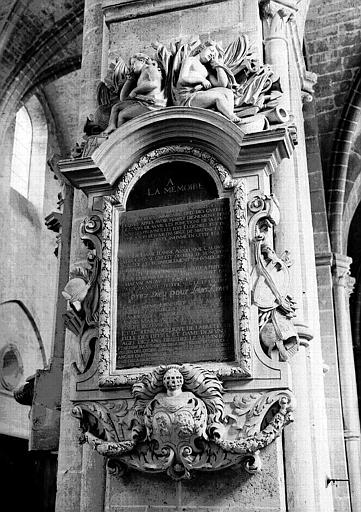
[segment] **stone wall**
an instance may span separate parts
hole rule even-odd
[[[43,94],[39,95],[42,105],[42,116],[46,119],[48,134],[47,148],[41,167],[35,170],[40,174],[44,173],[44,187],[42,200],[36,205],[9,186],[13,143],[14,121],[8,129],[2,151],[1,194],[1,208],[2,222],[0,228],[2,243],[0,248],[2,265],[0,271],[1,284],[0,305],[1,332],[0,349],[10,343],[17,346],[24,366],[22,375],[18,385],[24,384],[25,379],[49,363],[53,343],[58,261],[54,253],[56,246],[56,234],[48,230],[44,223],[44,217],[52,211],[56,211],[60,187],[45,160],[55,154],[68,155],[77,135],[77,103],[76,72],[63,77],[48,85]],[[1,389],[0,394],[1,424],[0,433],[28,438],[29,432],[28,408],[15,402],[11,391]],[[36,188],[40,184],[35,177],[31,186]]]
[[[315,99],[322,161],[327,189],[329,176],[328,167],[334,141],[334,137],[354,76],[361,63],[361,45],[360,41],[361,33],[361,3],[357,0],[347,0],[343,2],[336,0],[315,0],[310,3],[306,24],[305,39],[309,70],[318,74],[318,82],[315,88]]]

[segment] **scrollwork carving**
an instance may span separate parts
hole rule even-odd
[[[248,208],[252,215],[249,225],[250,237],[253,241],[254,253],[255,275],[252,298],[254,305],[258,307],[259,313],[259,320],[260,338],[263,348],[269,357],[272,357],[273,350],[277,349],[280,361],[285,361],[297,351],[299,346],[299,338],[293,319],[296,315],[296,304],[288,292],[290,284],[289,267],[292,263],[287,250],[280,258],[272,248],[272,226],[279,222],[279,213],[278,202],[273,195],[268,196],[258,191],[254,191],[249,199]]]
[[[125,466],[145,472],[166,472],[171,478],[178,480],[188,478],[197,470],[214,471],[237,464],[252,474],[260,470],[261,464],[259,451],[270,444],[282,431],[285,425],[292,421],[293,399],[289,392],[250,395],[244,402],[247,408],[246,428],[239,430],[237,439],[229,439],[230,419],[225,413],[222,384],[214,374],[198,366],[186,364],[178,365],[160,366],[133,385],[134,404],[128,412],[127,405],[122,408],[117,420],[111,410],[110,402],[100,404],[86,402],[77,404],[72,414],[80,420],[84,434],[83,438],[100,454],[107,457],[113,474],[120,466],[122,472]],[[119,424],[127,427],[128,439],[120,437]],[[271,412],[271,416],[268,421],[267,414]]]
[[[98,216],[94,215],[85,219],[80,227],[80,236],[86,246],[90,250],[87,255],[87,259],[85,263],[74,266],[70,273],[70,278],[62,293],[65,299],[69,301],[70,308],[64,316],[64,320],[66,327],[74,333],[78,337],[78,342],[76,348],[76,358],[75,365],[79,373],[83,373],[91,364],[94,354],[95,343],[98,337],[99,305],[99,282],[100,268],[101,246],[99,235],[102,225],[101,220]]]
[[[232,441],[221,439],[215,439],[215,443],[222,447],[226,451],[235,454],[240,454],[255,453],[269,445],[270,443],[280,435],[285,425],[293,421],[292,411],[293,407],[292,401],[290,397],[286,395],[282,395],[279,399],[279,410],[273,417],[266,427],[260,431],[243,439]]]

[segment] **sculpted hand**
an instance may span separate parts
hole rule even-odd
[[[136,92],[133,90],[129,93],[128,97],[130,98],[134,98],[136,96]]]
[[[202,83],[203,88],[206,90],[212,87],[212,85],[206,78]]]
[[[212,69],[214,69],[216,67],[220,65],[223,65],[223,59],[221,58],[217,58],[219,59],[212,59],[209,63]]]

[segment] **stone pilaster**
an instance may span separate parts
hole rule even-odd
[[[350,268],[351,258],[340,254],[334,254],[332,270],[333,278],[333,289],[337,343],[342,401],[345,445],[346,449],[349,480],[352,511],[355,512],[361,509],[361,488],[360,490],[361,476],[360,445],[360,425],[358,411],[358,402],[352,340],[349,310],[349,296],[353,289],[354,280],[350,275]]]
[[[77,423],[71,415],[72,406],[71,395],[75,388],[75,373],[72,366],[74,345],[77,341],[76,336],[67,330],[65,341],[65,348],[60,438],[59,447],[58,478],[58,488],[56,506],[56,512],[73,512],[103,510],[102,498],[94,487],[94,481],[102,490],[105,485],[105,471],[103,467],[99,468],[100,462],[97,455],[79,445],[79,428]],[[96,93],[97,83],[101,80],[104,27],[100,0],[85,0],[84,15],[83,47],[81,77],[81,89],[79,113],[79,135],[82,135],[85,118],[97,108]],[[80,225],[87,213],[88,200],[83,192],[79,190],[74,190],[74,199],[71,246],[70,257],[70,267],[78,261],[86,257],[86,250],[78,235]],[[89,502],[85,497],[87,489]],[[93,491],[89,490],[93,485]]]
[[[103,72],[103,38],[107,32],[104,26],[101,4],[103,3],[99,0],[85,0],[84,13],[83,47],[82,56],[80,95],[79,120],[79,135],[83,134],[83,127],[88,115],[94,112],[97,107],[96,95],[97,87]]]
[[[281,221],[275,232],[275,244],[277,252],[281,253],[286,249],[290,250],[294,264],[291,270],[292,293],[298,304],[298,322],[302,324],[306,323],[311,329],[314,337],[308,345],[308,339],[302,340],[299,352],[291,361],[293,383],[292,388],[296,396],[297,406],[295,417],[295,428],[285,433],[285,464],[287,488],[287,500],[290,512],[304,512],[318,510],[332,511],[332,492],[325,489],[325,475],[329,470],[326,417],[324,403],[322,359],[319,335],[319,327],[316,274],[312,233],[311,208],[310,204],[302,108],[302,80],[297,49],[300,45],[295,28],[295,19],[298,15],[296,2],[275,1],[274,0],[260,2],[265,48],[265,62],[272,65],[274,70],[279,74],[281,87],[283,91],[282,107],[293,115],[298,135],[298,143],[292,159],[283,162],[272,178],[272,190],[280,201]]]

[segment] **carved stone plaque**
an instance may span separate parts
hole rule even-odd
[[[160,165],[146,173],[135,185],[128,198],[126,207],[127,211],[132,210],[150,208],[175,204],[186,203],[201,201],[212,199],[218,197],[216,185],[209,174],[200,168],[188,162],[174,162]]]
[[[233,295],[231,252],[230,207],[228,198],[126,212],[120,215],[119,234],[117,304],[117,352],[116,365],[118,369],[180,362],[219,361],[233,361],[234,356]]]

